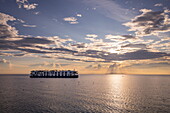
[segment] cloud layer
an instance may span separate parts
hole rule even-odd
[[[58,37],[58,36],[49,37],[35,36],[37,37],[31,36],[19,35],[17,30],[13,27],[7,24],[7,21],[12,21],[17,20],[13,17],[2,13],[0,15],[2,19],[1,20],[0,28],[1,32],[0,37],[0,41],[1,45],[0,46],[2,55],[5,55],[5,52],[8,51],[13,50],[20,51],[20,54],[16,53],[18,54],[13,53],[14,56],[22,56],[29,53],[32,54],[43,54],[45,55],[40,55],[46,58],[51,58],[51,54],[53,54],[52,58],[53,57],[60,59],[70,60],[74,61],[91,62],[110,62],[128,60],[136,60],[149,59],[158,58],[170,55],[164,52],[153,52],[146,50],[147,48],[146,44],[137,43],[135,44],[127,43],[127,41],[132,40],[136,40],[139,38],[131,35],[116,35],[118,36],[110,35],[106,35],[106,39],[107,39],[114,42],[106,42],[101,39],[100,40],[96,34],[88,34],[86,35],[86,39],[91,41],[92,42],[88,44],[86,43],[82,43],[74,41],[71,39],[63,39]],[[118,49],[117,47],[117,51],[124,51],[122,50],[126,51],[120,53],[122,54],[109,52],[109,49],[115,48],[111,46],[117,43],[121,44],[124,44]],[[67,18],[66,20],[72,21],[76,21],[76,19],[72,18]],[[140,20],[139,18],[135,20],[133,21],[135,22]],[[67,54],[67,57],[63,57],[64,54]],[[73,43],[75,44],[70,44]],[[115,46],[116,47],[119,45]],[[81,56],[82,58],[79,57]]]

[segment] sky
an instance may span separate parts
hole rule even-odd
[[[136,74],[170,74],[170,0],[47,0],[0,0],[0,74],[27,74],[32,70],[39,70],[43,69],[48,70],[56,69],[60,70],[75,69],[81,74],[106,74],[113,73]]]

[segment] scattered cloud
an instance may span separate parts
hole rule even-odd
[[[9,64],[10,62],[5,59],[0,59],[0,63],[5,63]]]
[[[63,19],[65,20],[63,21],[74,21],[72,22],[77,21],[77,18],[73,17],[67,17]]]
[[[102,66],[101,64],[96,64],[94,65],[89,65],[84,68],[87,69],[99,70],[103,67]]]
[[[25,23],[25,21],[21,19],[17,19],[19,22],[24,23]]]
[[[91,65],[89,65],[84,68],[89,69],[93,68],[93,66]]]
[[[159,3],[154,5],[154,6],[161,7],[159,6],[163,6],[163,4]]]
[[[170,13],[166,10],[162,11],[154,11],[147,9],[142,9],[139,11],[143,13],[142,14],[137,16],[129,22],[122,24],[128,27],[130,27],[129,31],[135,31],[135,33],[136,35],[141,37],[145,36],[154,35],[158,35],[158,33],[163,32],[163,33],[165,32],[169,32],[170,30],[170,21],[168,13]]]
[[[39,4],[33,3],[29,3],[28,0],[16,0],[17,5],[18,3],[19,8],[23,8],[27,10],[35,9],[38,5]]]
[[[152,42],[154,43],[149,44],[149,46],[148,47],[153,50],[154,50],[154,49],[158,51],[162,51],[163,50],[165,52],[170,53],[170,45],[169,47],[170,43],[169,37],[165,37],[167,38],[163,38],[157,41]]]
[[[76,21],[74,22],[68,22],[71,24],[76,24],[80,23]]]
[[[73,17],[67,17],[63,18],[63,20],[69,22],[71,24],[78,24],[77,18]]]
[[[22,26],[27,27],[38,27],[35,25],[29,25],[25,24]]]
[[[34,12],[33,14],[37,15],[41,13],[39,12]]]
[[[87,34],[86,36],[90,38],[97,38],[99,36],[95,34]]]
[[[115,41],[116,40],[133,40],[138,38],[138,37],[131,35],[114,35],[108,34],[110,35],[105,35],[105,38],[111,40]]]
[[[74,44],[70,45],[73,46],[77,48],[86,48],[87,47],[85,43],[76,43],[78,44]]]
[[[89,44],[89,45],[93,46],[97,44],[97,45],[101,45],[103,43],[103,39],[96,38],[99,36],[95,34],[87,34],[85,39],[88,40],[89,40],[93,43]]]
[[[0,70],[6,68],[11,68],[12,65],[11,62],[5,59],[0,59]]]
[[[96,10],[96,8],[91,8],[94,10]]]
[[[2,13],[0,13],[0,39],[3,39],[9,37],[14,37],[18,34],[18,30],[15,29],[15,27],[13,27],[7,24],[8,21],[14,21],[17,19],[12,16]]]
[[[82,17],[82,14],[78,14],[75,16],[79,17]]]
[[[119,65],[121,64],[115,63],[114,63],[110,65],[108,69],[107,73],[112,73],[110,74],[116,73],[117,73],[117,72],[119,68]]]

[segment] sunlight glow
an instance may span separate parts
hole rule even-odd
[[[119,51],[117,51],[114,49],[110,49],[109,52],[112,53],[119,53]]]

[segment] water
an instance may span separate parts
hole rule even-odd
[[[170,76],[150,76],[142,75],[144,76],[134,75],[81,75],[78,79],[60,78],[30,78],[27,76],[21,76],[11,75],[9,76],[0,76],[0,113],[30,113],[34,112],[39,113],[56,112],[60,113],[61,112],[104,112],[102,113],[111,112],[141,112],[145,113],[162,112],[170,112]]]

